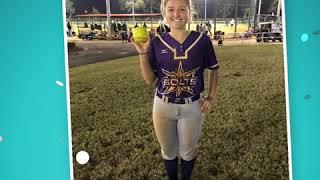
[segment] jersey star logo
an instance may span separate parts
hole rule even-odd
[[[184,91],[189,93],[193,95],[193,91],[192,86],[193,88],[196,84],[197,79],[195,75],[197,72],[199,68],[199,67],[195,69],[185,72],[182,66],[182,65],[181,61],[180,61],[177,72],[172,72],[162,69],[162,72],[166,75],[163,79],[163,84],[166,89],[164,90],[163,94],[167,94],[175,92],[177,97]]]

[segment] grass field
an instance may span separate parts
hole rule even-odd
[[[206,114],[198,150],[198,156],[193,175],[194,179],[205,180],[212,179],[227,180],[258,179],[275,180],[288,179],[288,169],[284,82],[282,49],[282,45],[262,45],[258,46],[239,46],[215,47],[220,66],[220,73],[217,97],[212,112]],[[151,115],[154,90],[154,86],[148,86],[143,82],[138,65],[138,57],[129,57],[122,59],[84,66],[70,69],[71,106],[73,142],[73,155],[82,150],[88,151],[91,158],[87,165],[80,165],[74,161],[75,180],[144,179],[165,179],[164,169],[160,153],[160,148],[155,136]]]

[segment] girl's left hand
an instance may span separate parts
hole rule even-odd
[[[210,112],[208,111],[212,108],[211,107],[213,101],[213,97],[204,97],[201,102],[201,111],[205,113]]]

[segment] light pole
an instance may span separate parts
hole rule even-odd
[[[132,9],[133,21],[134,25],[135,23],[135,15],[134,17],[135,13],[135,4],[134,0],[131,0],[132,4]]]
[[[111,25],[111,17],[110,4],[110,0],[106,0],[106,9],[107,19],[107,23],[108,29],[107,27],[108,31],[108,36],[111,40],[112,35],[110,34],[112,34]]]
[[[278,0],[278,4],[277,13],[277,21],[280,21],[279,15],[280,17],[281,4],[281,0]]]
[[[258,22],[260,22],[260,18],[261,8],[262,0],[259,0],[258,13]]]
[[[237,30],[238,16],[238,0],[235,0],[235,34],[234,34],[236,37]]]
[[[204,18],[206,23],[207,13],[207,0],[205,0],[205,17]]]
[[[251,26],[251,12],[252,4],[252,0],[250,0],[250,4],[249,2],[250,6],[249,5],[248,19],[248,31]]]
[[[261,6],[262,0],[259,0],[258,13],[259,16],[261,12]]]
[[[213,9],[214,13],[214,36],[215,38],[216,28],[216,23],[217,17],[216,19],[217,13],[217,4],[216,0],[213,0],[213,5],[214,5]]]
[[[150,10],[151,16],[151,30],[153,27],[153,15],[152,17],[153,11],[153,0],[151,0],[151,12]]]

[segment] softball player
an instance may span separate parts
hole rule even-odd
[[[144,79],[149,85],[157,79],[153,110],[153,122],[156,135],[161,148],[161,154],[164,160],[165,169],[170,180],[177,179],[178,163],[178,155],[181,159],[182,175],[183,180],[190,179],[196,156],[196,150],[203,120],[203,112],[208,112],[215,96],[218,77],[218,71],[219,65],[216,58],[212,43],[209,37],[202,33],[192,31],[188,33],[186,26],[191,16],[191,0],[161,0],[161,10],[164,18],[170,27],[171,31],[158,36],[144,43],[134,43],[140,58],[140,68]],[[209,68],[209,93],[207,97],[202,98],[202,93],[204,90],[204,70]]]

